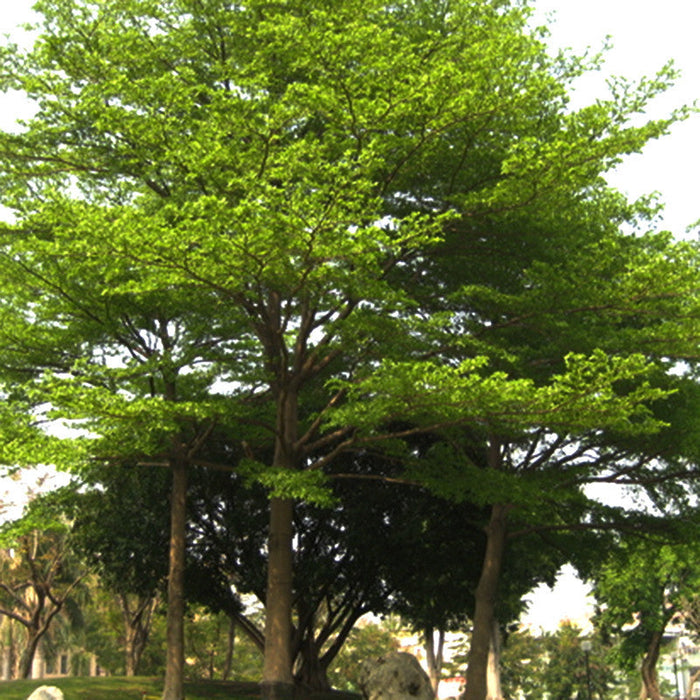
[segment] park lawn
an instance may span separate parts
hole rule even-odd
[[[103,677],[72,677],[68,678],[0,681],[0,699],[5,700],[25,700],[34,689],[42,685],[53,685],[62,690],[65,700],[142,700],[145,693],[148,700],[156,700],[160,698],[163,685],[161,678],[135,677]],[[259,687],[257,683],[222,682],[217,681],[198,681],[185,683],[186,700],[248,700],[259,696]]]

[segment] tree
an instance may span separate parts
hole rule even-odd
[[[2,543],[4,547],[0,561],[0,613],[24,627],[26,639],[19,664],[19,673],[22,678],[30,678],[35,654],[41,640],[46,635],[55,619],[65,607],[87,572],[75,561],[68,544],[68,527],[62,523],[41,521],[41,510],[36,503],[22,519],[3,526]]]
[[[386,614],[393,610],[412,615],[410,619],[421,629],[426,624],[458,624],[473,606],[473,557],[480,552],[483,535],[475,528],[469,529],[474,516],[471,505],[446,503],[418,486],[397,482],[400,469],[393,460],[383,460],[373,453],[357,452],[335,460],[331,473],[333,501],[325,505],[298,504],[295,510],[296,542],[293,591],[295,618],[292,645],[296,683],[307,689],[319,691],[330,689],[326,671],[342,648],[356,621],[365,613]],[[203,604],[208,600],[198,593],[214,594],[218,590],[220,598],[208,601],[211,610],[226,606],[227,582],[234,581],[237,591],[255,594],[261,602],[265,602],[264,549],[267,535],[264,509],[267,493],[239,476],[205,470],[192,482],[191,501],[192,543],[189,549],[194,565],[204,571],[207,584],[192,591]],[[458,542],[451,537],[456,530],[463,534]],[[220,579],[223,585],[214,587],[212,583]],[[433,573],[429,578],[424,575],[427,568]]]
[[[45,0],[38,5],[46,19],[39,44],[25,55],[11,47],[3,53],[3,86],[34,95],[38,110],[23,133],[0,137],[2,185],[18,217],[6,259],[33,270],[38,251],[43,253],[42,273],[56,263],[63,276],[98,292],[102,301],[125,303],[142,322],[127,327],[136,366],[123,367],[122,377],[139,380],[108,386],[61,401],[54,381],[44,398],[71,418],[127,414],[135,425],[157,424],[140,457],[157,455],[170,466],[174,477],[171,582],[172,621],[164,700],[181,700],[182,562],[185,477],[216,419],[245,416],[240,394],[263,396],[269,408],[264,423],[276,442],[263,474],[271,489],[264,695],[273,699],[291,695],[293,498],[317,493],[321,469],[360,438],[355,419],[325,423],[348,389],[321,382],[331,376],[358,379],[372,372],[383,357],[423,359],[445,344],[440,327],[454,283],[434,264],[436,251],[465,250],[476,239],[481,253],[521,224],[512,212],[538,209],[525,237],[512,237],[514,247],[535,242],[533,250],[511,270],[498,255],[498,274],[528,285],[523,272],[542,256],[546,236],[564,226],[565,235],[545,242],[556,250],[566,238],[568,252],[579,244],[575,203],[585,202],[601,219],[613,208],[599,177],[604,170],[669,127],[670,119],[630,127],[628,119],[668,82],[668,74],[639,87],[617,84],[613,98],[573,113],[566,110],[566,83],[583,70],[584,61],[549,57],[538,35],[527,32],[525,6],[493,0],[413,3],[349,2],[331,12],[323,2],[236,5],[226,0],[111,1],[101,4]],[[599,359],[570,368],[592,396],[629,377],[630,365],[607,364]],[[491,431],[488,470],[498,481],[507,436]],[[490,542],[501,546],[503,517],[511,504],[482,501],[493,507]],[[505,378],[460,368],[487,390],[508,389]],[[630,414],[631,407],[613,401],[586,409],[592,425],[594,415]],[[451,330],[474,318],[492,322],[466,304],[452,316]],[[90,361],[106,341],[87,343],[83,336],[69,345]],[[212,402],[213,377],[230,379],[228,402]],[[300,410],[314,382],[319,408],[313,417]],[[419,298],[434,271],[440,300]],[[46,333],[56,330],[51,304],[32,315],[46,320]],[[198,391],[186,387],[194,366],[204,367]],[[468,424],[484,423],[484,413],[469,402]],[[544,399],[545,390],[521,396],[526,405]],[[471,333],[467,356],[479,354],[480,340]],[[489,414],[502,416],[516,405],[511,399]],[[146,314],[167,302],[179,313]],[[149,397],[142,381],[151,375],[158,391]],[[473,272],[481,263],[474,254],[462,272]],[[383,372],[383,394],[398,387]],[[350,346],[356,356],[350,364],[340,363]],[[73,384],[84,388],[84,376],[76,371]],[[432,420],[455,420],[437,411]]]
[[[189,622],[186,640],[189,653],[194,662],[190,672],[197,677],[213,680],[218,676],[223,680],[227,680],[231,672],[235,637],[235,621],[231,618],[222,614],[212,615],[200,610],[194,609],[188,612]]]
[[[79,472],[98,463],[106,465],[131,461],[168,468],[171,475],[170,511],[171,515],[168,611],[170,636],[167,691],[181,695],[183,662],[184,568],[186,471],[211,429],[218,411],[205,389],[216,379],[210,368],[200,371],[201,349],[217,343],[216,330],[198,326],[195,300],[178,292],[160,297],[102,294],[103,270],[86,261],[81,267],[72,259],[56,260],[54,247],[57,241],[32,229],[14,238],[4,247],[3,290],[3,369],[15,411],[25,411],[29,425],[10,441],[5,461],[22,464],[50,463]],[[47,434],[36,426],[69,427],[69,437]],[[39,293],[44,308],[39,314],[33,298]]]
[[[76,493],[67,496],[66,507],[72,518],[72,536],[75,550],[99,573],[101,585],[113,595],[120,607],[123,624],[124,671],[127,676],[136,675],[149,637],[152,617],[161,595],[162,583],[167,577],[167,547],[169,539],[167,509],[168,471],[125,464],[121,467],[95,468],[83,473],[84,481]]]
[[[636,666],[641,657],[642,697],[651,700],[662,699],[657,672],[657,665],[664,643],[664,633],[671,620],[682,618],[685,602],[695,596],[698,584],[695,548],[687,534],[690,524],[686,522],[679,540],[674,541],[673,531],[646,538],[630,537],[623,539],[616,548],[614,557],[609,557],[596,576],[594,591],[600,607],[595,623],[607,634],[615,633],[619,638],[618,659],[628,668]]]

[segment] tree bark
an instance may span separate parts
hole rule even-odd
[[[265,647],[261,688],[261,700],[292,700],[294,693],[292,643],[293,553],[293,521],[294,505],[292,499],[273,497],[270,502],[270,523],[268,545],[268,564],[265,606]],[[276,397],[276,434],[273,466],[284,469],[291,470],[298,468],[297,446],[298,424],[298,396],[295,387],[290,384],[284,387],[272,387]]]
[[[222,680],[227,681],[230,676],[233,664],[233,657],[235,646],[236,623],[234,616],[229,616],[229,623],[227,633],[227,643],[224,667],[222,671]]]
[[[492,634],[492,627],[495,617],[494,612],[498,586],[501,572],[507,532],[507,514],[511,507],[504,504],[496,504],[492,506],[490,521],[486,528],[487,540],[486,552],[476,593],[474,621],[466,677],[466,688],[463,696],[464,700],[485,700],[487,696],[487,683],[488,665]]]
[[[640,696],[640,700],[664,700],[660,692],[657,673],[657,663],[659,658],[661,645],[663,638],[663,631],[653,633],[650,640],[644,657],[642,661],[641,671],[642,679],[642,688]]]
[[[318,645],[311,632],[304,640],[299,650],[299,655],[297,659],[297,670],[294,676],[297,688],[302,688],[306,693],[317,692],[327,692],[331,690],[331,686],[328,680],[327,671],[327,666],[320,656]]]
[[[2,669],[0,675],[1,680],[12,680],[14,675],[15,659],[14,630],[14,622],[9,618],[3,615],[0,619],[0,632],[2,632],[1,649],[2,647]]]
[[[261,697],[265,700],[290,700],[293,696],[294,686],[292,672],[291,643],[292,629],[291,615],[292,605],[292,584],[293,566],[292,562],[293,516],[293,503],[290,499],[272,498],[270,505],[270,528],[268,548],[268,572],[266,598],[265,649],[261,690]]]
[[[32,630],[27,629],[27,637],[26,646],[21,656],[20,665],[20,677],[23,679],[28,679],[32,678],[32,669],[34,660],[40,639],[40,635]]]
[[[187,476],[185,457],[179,457],[172,460],[171,523],[169,559],[167,615],[166,622],[166,664],[163,700],[184,700],[184,579],[185,557]]]
[[[445,633],[443,629],[438,630],[438,637],[437,646],[435,643],[435,631],[433,627],[427,627],[424,631],[424,636],[427,667],[431,685],[436,696],[437,694],[440,681],[442,668]]]
[[[118,596],[125,628],[125,676],[131,677],[137,674],[141,658],[146,646],[150,633],[152,614],[157,600],[152,596],[136,597],[136,609],[132,610],[128,595],[124,594]]]
[[[501,645],[501,637],[498,622],[495,618],[492,622],[491,635],[491,642],[489,652],[487,676],[487,700],[503,700],[500,669]]]

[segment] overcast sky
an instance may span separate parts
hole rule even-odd
[[[655,108],[660,114],[682,104],[689,104],[700,98],[700,42],[697,37],[700,15],[700,3],[693,0],[587,0],[536,0],[538,18],[548,16],[551,21],[551,45],[559,47],[569,47],[582,51],[588,46],[598,49],[609,35],[614,46],[608,55],[604,72],[581,83],[577,99],[585,103],[604,93],[604,74],[615,74],[633,78],[654,74],[671,58],[683,74],[677,85]],[[641,156],[632,157],[609,178],[612,185],[634,197],[658,190],[667,206],[662,226],[681,236],[689,225],[700,219],[700,207],[696,172],[700,158],[700,114],[673,128],[670,136],[651,144]],[[578,620],[590,609],[580,583],[568,575],[555,595],[539,595],[531,618],[532,624],[548,627],[562,615]],[[3,5],[0,15],[0,34],[9,33],[20,39],[15,26],[31,19],[31,0],[1,0]],[[16,118],[27,114],[26,108],[15,99],[0,96],[0,128],[9,128]],[[10,495],[0,487],[0,500]]]

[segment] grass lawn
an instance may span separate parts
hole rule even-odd
[[[91,678],[71,677],[57,679],[0,681],[0,699],[5,700],[25,700],[34,689],[42,685],[53,685],[61,689],[66,700],[142,700],[145,693],[148,700],[159,700],[162,690],[162,679],[142,677],[129,678],[123,677],[101,677]],[[184,684],[187,700],[247,700],[259,697],[259,687],[257,683],[249,683],[203,681]]]

